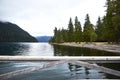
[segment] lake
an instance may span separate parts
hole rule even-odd
[[[14,56],[18,55],[33,56],[120,56],[120,54],[118,53],[114,53],[102,51],[92,49],[84,48],[73,47],[63,46],[53,45],[46,43],[0,43],[0,55],[7,55]],[[6,80],[49,80],[66,80],[83,79],[119,79],[119,77],[111,75],[101,72],[91,69],[86,68],[81,66],[73,65],[69,63],[65,63],[58,66],[55,66],[42,70],[35,71],[31,73],[17,76],[13,77],[12,77]],[[9,72],[26,68],[31,67],[38,66],[49,62],[0,62],[0,74],[6,73]],[[120,65],[120,64],[116,63],[93,63],[96,65],[100,65],[113,69],[118,70],[120,71],[119,67]]]

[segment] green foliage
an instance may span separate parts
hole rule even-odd
[[[103,33],[103,28],[104,30],[103,23],[100,17],[99,16],[95,29],[95,31],[97,35],[97,41],[104,41],[102,37]]]
[[[82,35],[82,30],[80,22],[78,20],[77,15],[75,18],[75,24],[73,25],[75,25],[74,38],[74,42],[81,42],[83,38]]]
[[[53,38],[53,42],[83,42],[81,41],[85,42],[100,41],[114,42],[119,43],[120,41],[120,0],[106,0],[106,8],[107,6],[106,14],[103,18],[102,20],[99,16],[96,26],[95,25],[95,29],[94,26],[90,21],[89,15],[87,13],[85,20],[84,27],[83,25],[83,30],[82,30],[80,22],[78,20],[77,15],[75,18],[75,22],[73,26],[72,19],[70,18],[68,26],[68,29],[56,30],[58,31],[54,32],[55,34]]]
[[[73,40],[74,34],[73,35],[74,30],[73,23],[72,24],[72,19],[70,18],[68,26],[68,42],[72,42],[74,39]]]
[[[117,42],[117,44],[120,40],[120,34],[119,36],[120,32],[120,0],[107,0],[107,5],[106,3],[107,8],[106,12],[107,11],[106,15],[104,19],[104,26],[105,24],[104,29],[104,33],[103,38],[109,42]]]
[[[80,21],[78,21],[77,15],[75,18],[75,23],[73,27],[72,19],[70,18],[68,26],[68,29],[64,29],[60,30],[62,29],[57,30],[57,29],[55,26],[54,33],[54,37],[50,40],[57,43],[66,42],[77,42],[75,43],[79,42],[79,43],[83,41],[90,42],[95,41],[97,36],[93,27],[95,27],[90,23],[89,16],[87,13],[86,21],[84,29],[84,32],[82,32],[82,30],[81,26]],[[75,29],[74,27],[75,25]]]
[[[92,25],[89,19],[89,15],[87,13],[85,21],[83,35],[85,43],[86,42],[91,42],[96,40],[97,36],[93,27],[94,27],[93,24]]]
[[[112,17],[112,21],[115,28],[115,38],[116,42],[119,42],[120,40],[120,0],[115,0],[114,2],[113,0],[113,5],[115,5],[113,9],[114,9],[114,16]]]
[[[114,36],[115,36],[113,23],[112,22],[112,17],[114,16],[113,9],[113,5],[111,1],[112,0],[107,0],[107,5],[106,3],[107,7],[107,11],[106,15],[104,19],[104,26],[105,24],[104,28],[105,26],[104,30],[105,28],[104,33],[104,39],[108,41],[109,42],[113,42],[114,38],[115,40]],[[108,34],[109,34],[109,35],[108,36]]]

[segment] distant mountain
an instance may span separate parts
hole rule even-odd
[[[40,42],[47,42],[53,37],[51,36],[37,36],[36,39]]]
[[[8,22],[0,22],[0,42],[37,42],[37,39],[32,36],[27,32],[25,31],[15,24]]]

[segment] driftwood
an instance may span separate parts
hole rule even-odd
[[[19,70],[10,72],[3,74],[0,75],[0,80],[4,80],[10,78],[20,75],[26,74],[30,73],[34,71],[41,70],[55,66],[65,63],[64,61],[59,61],[55,62],[52,62],[41,65],[33,67],[31,67]]]
[[[38,66],[34,67],[26,68],[24,69],[11,72],[10,72],[3,74],[0,75],[0,80],[4,80],[9,78],[13,78],[12,77],[24,74],[27,74],[34,71],[41,70],[55,66],[57,66],[61,64],[66,63],[66,61],[54,61],[56,62],[52,62]],[[117,76],[119,76],[120,77],[119,73],[120,75],[120,71],[118,71],[108,68],[96,65],[91,64],[86,62],[80,61],[68,61],[68,63],[72,63],[71,64],[85,67],[92,69],[98,70],[98,71],[110,74]]]
[[[44,69],[51,67],[56,66],[60,64],[66,63],[68,63],[66,62],[71,63],[75,65],[82,66],[93,69],[98,70],[105,73],[111,74],[117,76],[119,76],[120,78],[120,71],[118,71],[111,69],[96,65],[91,64],[87,62],[82,62],[85,61],[118,61],[118,62],[120,61],[120,57],[115,57],[109,56],[111,57],[106,56],[102,57],[89,57],[91,56],[87,57],[72,57],[74,56],[70,57],[61,57],[63,56],[59,57],[61,56],[57,57],[49,56],[50,57],[42,56],[0,56],[0,61],[52,61],[54,62],[50,62],[39,66],[31,67],[20,70],[15,71],[3,74],[0,75],[0,80],[2,80],[13,77],[18,75],[30,73],[30,72]]]
[[[85,57],[81,56],[77,57],[79,56],[68,56],[70,57],[66,56],[0,56],[0,61],[61,61],[62,60],[67,61],[71,60],[69,61],[79,61],[77,60],[84,61],[118,61],[119,62],[120,61],[120,57],[116,56],[112,57],[114,56],[103,56],[101,57],[97,56],[99,57],[91,56],[83,56]]]
[[[71,64],[85,67],[92,69],[97,70],[101,72],[107,73],[112,75],[119,76],[120,78],[120,71],[115,70],[101,66],[96,65],[88,63],[89,62],[76,61],[70,61]]]

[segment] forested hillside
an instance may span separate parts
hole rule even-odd
[[[0,42],[37,42],[37,40],[28,33],[15,24],[8,22],[0,22]]]

